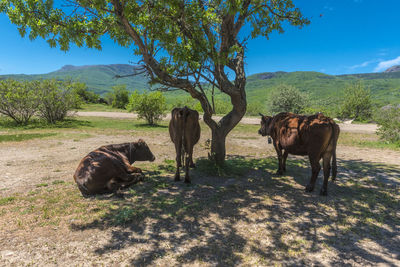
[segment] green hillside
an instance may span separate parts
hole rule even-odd
[[[373,73],[346,75],[331,75],[315,72],[302,72],[269,72],[252,75],[247,78],[247,86],[246,90],[249,104],[258,103],[264,107],[271,91],[279,84],[287,84],[295,86],[304,92],[309,93],[314,106],[328,106],[336,103],[341,100],[344,88],[351,83],[362,81],[366,87],[370,88],[374,102],[378,105],[384,105],[394,103],[400,103],[400,72],[393,72]],[[109,65],[73,66],[69,65],[65,66],[59,70],[46,74],[36,75],[1,75],[0,79],[12,78],[18,80],[48,79],[53,78],[62,80],[69,79],[75,80],[86,83],[89,89],[99,94],[110,91],[112,86],[126,83],[128,90],[132,91],[136,89],[141,90],[148,90],[147,79],[145,75],[140,75],[129,77],[116,79],[115,75],[127,75],[132,74],[135,70],[135,66],[124,64]],[[190,95],[182,91],[175,92],[166,94],[168,103],[172,103],[177,100],[186,98]],[[220,95],[216,98],[227,99],[226,96]]]
[[[122,64],[113,64],[111,65],[100,65],[78,66],[67,65],[56,71],[45,74],[35,75],[4,75],[0,76],[0,80],[9,78],[17,80],[53,79],[66,80],[70,79],[88,84],[87,85],[89,89],[100,95],[111,90],[112,86],[123,84],[126,84],[128,89],[132,91],[136,89],[141,90],[145,90],[148,88],[146,75],[140,75],[122,78],[115,78],[116,74],[121,76],[133,74],[136,68],[132,65]]]
[[[383,105],[391,103],[400,103],[400,72],[384,73],[352,74],[354,75],[331,75],[315,72],[293,72],[289,73],[281,72],[273,73],[262,73],[249,76],[247,80],[247,94],[249,102],[258,101],[263,101],[267,99],[269,94],[273,88],[282,83],[295,86],[301,91],[309,93],[313,103],[323,105],[340,101],[343,94],[344,89],[348,84],[360,81],[368,88],[370,89],[373,100],[379,105]]]

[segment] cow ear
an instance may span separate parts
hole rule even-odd
[[[145,141],[143,139],[139,139],[138,142],[139,145],[141,145],[145,144]]]

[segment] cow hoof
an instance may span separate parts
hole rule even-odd
[[[320,191],[320,195],[323,196],[327,196],[328,194],[327,195],[327,190],[325,189],[321,189]]]
[[[312,192],[314,189],[314,187],[310,185],[307,185],[305,189],[306,192]]]

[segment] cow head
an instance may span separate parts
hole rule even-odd
[[[258,132],[260,135],[264,136],[271,135],[271,127],[272,117],[270,116],[264,116],[263,114],[259,113],[261,116],[261,127]]]
[[[154,161],[155,159],[155,157],[148,146],[143,139],[139,139],[138,142],[134,143],[132,143],[133,145],[131,149],[132,150],[131,153],[135,155],[134,157],[136,161]]]

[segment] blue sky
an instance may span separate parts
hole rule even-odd
[[[248,75],[261,72],[286,71],[316,71],[331,74],[361,73],[382,71],[391,66],[400,64],[400,26],[399,22],[400,0],[294,0],[295,4],[301,9],[304,15],[311,19],[311,24],[301,29],[286,26],[284,34],[273,33],[268,40],[263,37],[248,41],[246,71]],[[114,64],[118,63],[127,64],[138,60],[129,49],[121,48],[108,38],[103,39],[103,50],[99,51],[92,49],[73,47],[69,52],[63,52],[56,48],[50,48],[44,40],[38,39],[31,41],[27,38],[21,38],[15,25],[12,25],[4,14],[0,14],[0,74],[32,74],[47,73],[58,69],[65,65]]]

